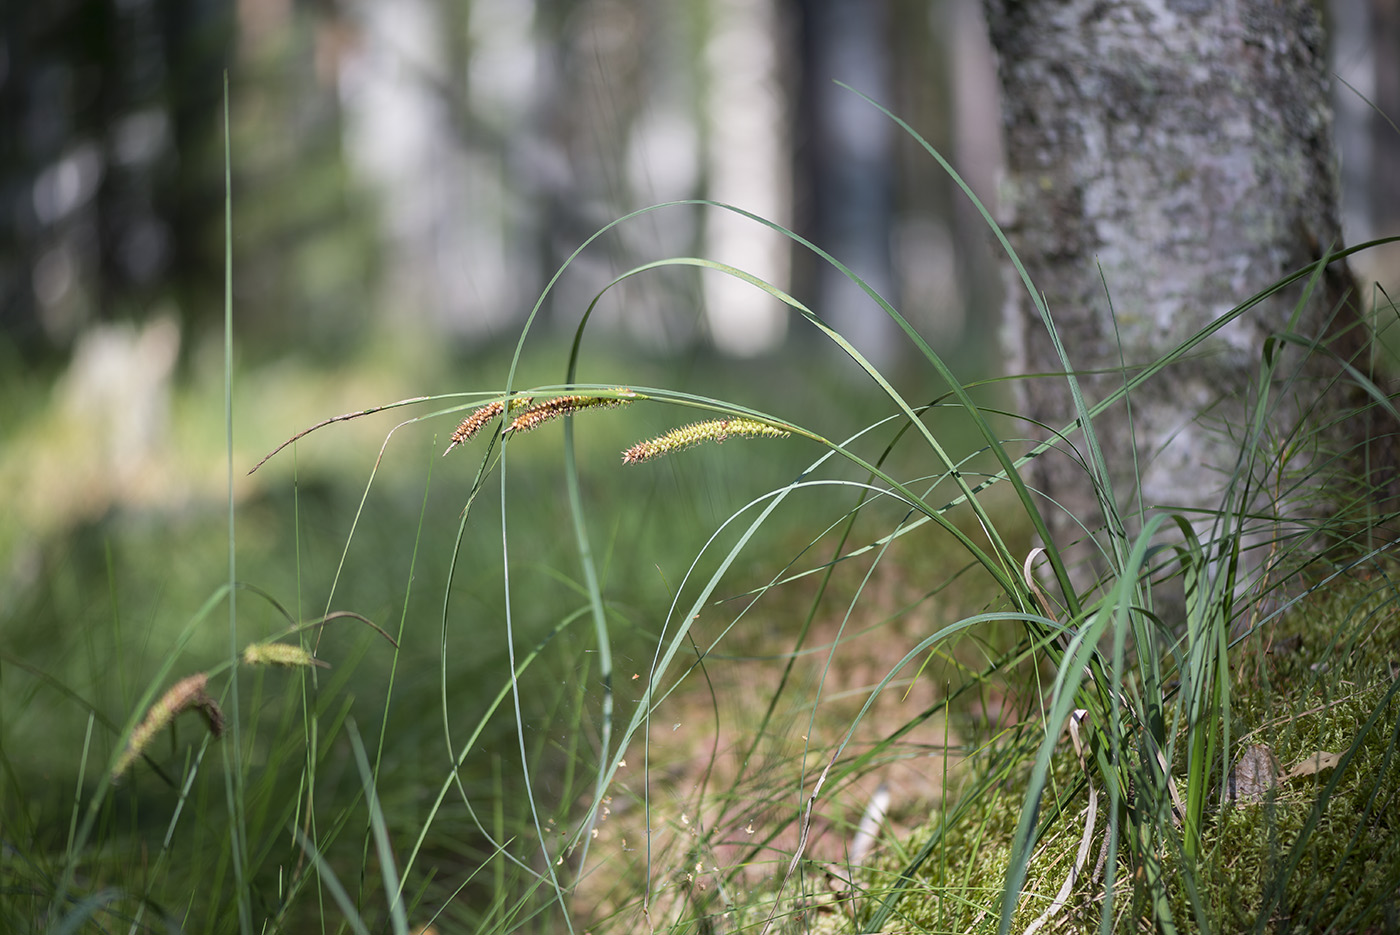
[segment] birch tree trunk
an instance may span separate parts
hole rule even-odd
[[[991,39],[999,59],[1007,153],[1010,238],[1046,302],[1076,371],[1107,368],[1118,372],[1080,378],[1089,406],[1123,385],[1122,364],[1131,375],[1246,298],[1340,244],[1323,28],[1312,0],[986,0]],[[1227,475],[1234,469],[1246,420],[1246,402],[1267,335],[1284,328],[1300,294],[1296,289],[1262,307],[1133,394],[1130,411],[1121,403],[1095,422],[1119,506],[1133,513],[1139,484],[1144,507],[1217,508]],[[1046,513],[1057,546],[1083,536],[1075,517],[1093,526],[1104,521],[1083,468],[1059,451],[1035,460],[1032,481],[1061,505]],[[1062,371],[1043,322],[1014,270],[1009,270],[1003,341],[1010,373]],[[1064,426],[1076,415],[1065,378],[1019,381],[1018,411],[1053,428]],[[1335,263],[1298,325],[1303,334],[1320,332],[1351,281],[1343,265]],[[1068,440],[1082,452],[1082,434]]]

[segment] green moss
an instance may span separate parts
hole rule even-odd
[[[1194,873],[1185,865],[1180,829],[1165,830],[1161,848],[1167,901],[1180,932],[1214,931],[1392,931],[1397,927],[1396,895],[1400,890],[1400,809],[1400,743],[1397,739],[1400,692],[1394,687],[1400,660],[1400,610],[1388,576],[1378,574],[1328,583],[1291,609],[1276,626],[1255,633],[1232,649],[1231,762],[1249,744],[1268,744],[1280,763],[1284,779],[1261,803],[1220,804],[1221,761],[1212,768],[1208,812]],[[995,932],[1013,837],[1032,763],[1033,745],[1001,746],[1018,758],[992,775],[994,756],[983,750],[981,772],[968,780],[961,813],[944,825],[939,813],[909,840],[891,848],[864,878],[862,922],[871,922],[882,902],[898,891],[898,907],[883,928],[924,932]],[[1080,768],[1065,742],[1052,763],[1052,781],[1041,805],[1042,838],[1031,861],[1011,930],[1023,931],[1048,908],[1068,873],[1082,838],[1087,800]],[[1040,931],[1099,931],[1103,881],[1094,874],[1107,824],[1108,796],[1101,792],[1092,851],[1068,901]],[[1114,930],[1153,929],[1142,875],[1125,842],[1120,843]],[[1344,756],[1335,767],[1289,775],[1318,752]],[[900,883],[921,850],[928,854],[908,881]],[[1184,768],[1179,762],[1173,772],[1184,793]],[[1195,877],[1195,901],[1186,881]]]

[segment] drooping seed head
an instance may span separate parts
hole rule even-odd
[[[224,728],[224,717],[216,702],[207,692],[208,675],[202,672],[183,678],[164,693],[158,701],[151,707],[142,721],[132,732],[126,749],[118,760],[112,771],[113,779],[119,778],[144,751],[159,732],[170,725],[178,714],[192,708],[199,710],[204,716],[210,732],[216,739],[222,735]]]
[[[470,440],[494,419],[507,409],[507,402],[498,400],[484,405],[474,410],[467,418],[462,421],[450,437],[450,443],[444,451],[444,456],[455,447]],[[508,406],[511,411],[531,405],[533,398],[526,396],[510,398]]]
[[[617,397],[610,396],[570,395],[555,397],[530,407],[512,420],[506,432],[525,432],[561,416],[575,413],[586,409],[603,408],[611,408],[628,404],[632,401],[629,397],[636,395],[623,387],[613,391],[624,395]]]

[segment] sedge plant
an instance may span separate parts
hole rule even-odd
[[[1073,353],[1057,343],[1077,408],[1053,439],[1082,435],[1082,459],[1110,520],[1102,530],[1092,530],[1106,568],[1104,579],[1090,594],[1073,586],[1066,559],[1050,538],[1038,499],[1021,478],[1021,468],[1051,446],[1040,442],[1021,455],[995,427],[1004,415],[978,400],[903,317],[837,260],[794,234],[739,208],[697,201],[779,231],[857,283],[899,327],[948,389],[929,406],[909,401],[867,358],[796,298],[744,271],[695,257],[646,263],[617,277],[613,285],[667,266],[737,277],[784,304],[845,353],[882,392],[892,408],[890,418],[838,440],[796,417],[667,388],[580,383],[575,376],[592,307],[581,317],[564,382],[519,390],[510,381],[452,434],[452,447],[495,421],[478,479],[497,469],[503,490],[513,435],[560,415],[564,417],[566,482],[600,660],[600,726],[595,747],[595,793],[575,821],[576,830],[552,850],[537,819],[539,859],[548,868],[567,866],[576,880],[589,876],[590,842],[637,741],[650,745],[650,720],[696,669],[688,660],[713,655],[757,602],[782,583],[825,574],[862,553],[881,560],[898,540],[929,524],[944,531],[997,588],[1005,605],[937,629],[911,647],[874,688],[843,740],[805,774],[786,823],[796,832],[788,861],[773,865],[773,887],[756,895],[757,906],[735,906],[737,873],[718,869],[721,910],[767,930],[784,912],[802,912],[810,897],[787,894],[799,884],[815,811],[825,792],[868,767],[874,755],[848,755],[847,744],[872,703],[904,668],[965,633],[994,622],[1017,621],[1025,639],[998,656],[988,670],[1019,660],[1050,675],[1038,716],[980,750],[988,764],[888,884],[866,893],[849,924],[870,932],[883,930],[922,883],[924,865],[938,852],[944,861],[958,822],[1008,776],[1023,776],[1025,795],[1018,800],[997,799],[1018,817],[1000,861],[1000,888],[980,905],[966,897],[983,923],[1005,933],[1035,899],[1022,899],[1034,855],[1066,817],[1070,796],[1085,789],[1096,804],[1103,797],[1095,920],[1090,926],[1109,931],[1130,917],[1169,931],[1210,930],[1219,915],[1206,890],[1207,830],[1225,799],[1238,739],[1231,735],[1235,647],[1264,630],[1284,612],[1256,615],[1242,628],[1248,610],[1275,594],[1285,609],[1303,598],[1284,586],[1282,569],[1383,561],[1388,544],[1348,559],[1308,552],[1341,524],[1316,521],[1304,533],[1266,539],[1290,514],[1287,497],[1276,497],[1274,515],[1259,513],[1258,483],[1272,470],[1274,482],[1299,497],[1316,485],[1282,476],[1290,458],[1275,446],[1320,443],[1300,421],[1299,436],[1279,441],[1268,428],[1279,375],[1277,345],[1308,343],[1288,327],[1262,351],[1255,416],[1207,536],[1199,536],[1193,516],[1148,516],[1132,530],[1110,486],[1093,421],[1099,412],[1125,399],[1259,302],[1299,283],[1311,289],[1329,260],[1326,258],[1250,298],[1176,348],[1124,379],[1122,389],[1091,407],[1077,389]],[[711,439],[792,437],[815,445],[821,454],[791,482],[749,502],[725,523],[678,586],[650,666],[629,717],[612,697],[611,620],[594,557],[580,484],[572,418],[588,410],[628,403],[695,409],[713,417],[637,444],[622,455],[628,466]],[[724,583],[764,524],[791,498],[854,493],[839,547],[830,560],[802,570],[798,558],[741,598],[743,608],[713,638],[697,646],[693,623],[712,607]],[[928,424],[928,414],[953,407],[975,427],[987,465],[970,466]],[[848,547],[856,516],[872,504],[895,503],[906,515],[868,545]],[[1005,530],[1029,528],[1042,542],[1057,601],[1043,591],[1027,554]],[[906,479],[885,466],[897,442],[912,439],[932,464],[922,477]],[[1177,581],[1184,595],[1182,622],[1166,621],[1155,611],[1154,590]],[[567,919],[571,913],[569,876],[550,868],[537,881]],[[709,917],[715,900],[692,895],[669,905],[670,923]],[[1064,725],[1074,724],[1079,774],[1054,778]],[[1393,404],[1345,360],[1338,372],[1368,390],[1367,403],[1395,416]],[[649,853],[639,882],[641,912],[652,925],[655,872]],[[991,512],[989,490],[1009,488],[1018,520]],[[1071,878],[1081,873],[1100,805],[1093,804]],[[1015,255],[985,209],[945,163],[1015,262]],[[746,866],[779,833],[773,829],[733,866]],[[872,439],[893,438],[883,452],[865,453]],[[831,469],[848,464],[863,476],[852,480]],[[905,124],[899,124],[942,163],[942,158]],[[648,792],[640,792],[651,842]],[[951,511],[962,507],[971,519],[955,523]],[[1268,562],[1258,561],[1258,548],[1273,548]],[[700,557],[717,550],[708,571]]]
[[[608,224],[566,261],[527,320],[503,386],[403,423],[457,416],[444,454],[481,445],[456,532],[460,549],[490,482],[498,491],[508,674],[492,707],[461,740],[443,692],[442,727],[452,765],[398,877],[397,892],[408,893],[438,809],[460,798],[498,871],[493,928],[750,926],[764,931],[821,914],[806,859],[825,799],[898,751],[898,739],[1013,670],[1033,690],[1016,723],[962,749],[962,778],[915,844],[887,847],[897,863],[846,866],[848,893],[828,924],[860,931],[886,931],[895,919],[920,930],[1028,930],[1063,921],[1072,895],[1091,889],[1076,916],[1087,930],[1149,925],[1166,932],[1213,930],[1227,914],[1216,891],[1221,811],[1240,802],[1237,681],[1241,649],[1271,631],[1289,610],[1357,567],[1384,567],[1390,543],[1358,549],[1345,515],[1298,522],[1293,500],[1318,496],[1319,478],[1288,476],[1289,449],[1328,443],[1302,416],[1289,436],[1276,430],[1286,346],[1321,355],[1326,350],[1288,324],[1264,348],[1239,458],[1212,515],[1125,516],[1095,438],[1095,421],[1233,321],[1287,288],[1313,289],[1326,266],[1372,244],[1331,255],[1242,302],[1180,345],[1125,376],[1119,390],[1091,405],[1078,389],[1073,349],[1060,344],[1051,311],[1040,305],[1076,405],[1047,441],[1024,443],[1003,428],[1016,416],[998,409],[983,387],[964,383],[900,312],[832,256],[794,233],[736,206],[690,200],[648,208]],[[888,403],[889,417],[851,432],[831,433],[819,420],[674,388],[578,379],[592,311],[610,288],[667,267],[734,277],[774,298],[848,357]],[[754,498],[720,525],[673,588],[672,608],[651,632],[652,656],[624,701],[614,652],[623,618],[609,596],[581,474],[575,423],[595,411],[642,406],[692,410],[699,418],[623,449],[617,470],[637,470],[706,442],[789,440],[810,445],[816,455],[791,481]],[[690,256],[644,263],[616,277],[582,313],[561,382],[522,386],[515,379],[535,317],[560,274],[597,238],[649,210],[724,210],[776,231],[849,277],[899,327],[944,392],[918,403],[796,297],[737,268]],[[861,613],[863,588],[904,541],[937,529],[998,594],[985,610],[939,626],[907,645],[830,748],[799,750],[785,793],[759,792],[771,821],[747,841],[722,840],[724,827],[751,805],[761,748],[779,723],[779,696],[796,691],[792,672],[836,570],[861,558],[871,562],[822,654],[829,673]],[[526,709],[535,654],[517,655],[508,490],[516,439],[562,421],[562,468],[579,568],[578,605],[555,630],[591,626],[590,698],[578,697],[571,717],[593,712],[588,742],[566,750],[564,795],[552,800],[540,786],[539,764],[559,761],[530,746]],[[673,819],[685,843],[663,853],[651,769],[656,723],[668,702],[709,682],[724,647],[737,642],[761,603],[804,581],[816,589],[783,673],[719,791]],[[1021,476],[1026,463],[1072,438],[1108,522],[1087,532],[1104,571],[1095,588],[1080,591],[1061,544],[1050,537],[1041,500]],[[986,649],[981,671],[958,662],[964,681],[868,749],[852,745],[863,719],[901,674],[1009,622],[1020,637]],[[498,707],[515,721],[515,786],[529,811],[514,837],[475,810],[456,776]],[[759,535],[793,503],[836,503],[850,501],[765,581],[734,587]],[[588,881],[609,871],[594,844],[624,789],[639,811],[631,873],[602,914],[577,902]],[[1319,815],[1345,773],[1338,768],[1299,836],[1278,851],[1251,925],[1266,929],[1285,903]],[[1033,296],[1039,296],[991,215],[938,153],[909,126],[886,112],[947,171],[979,210]],[[1341,360],[1337,379],[1365,390],[1364,404],[1395,418],[1395,408],[1353,361]],[[932,421],[952,411],[973,427],[973,454],[949,449]],[[1379,695],[1343,760],[1369,748],[1394,698]],[[1058,841],[1074,854],[1052,897],[1039,864]],[[862,519],[891,507],[896,519],[862,544]],[[1162,616],[1157,595],[1164,588],[1182,593],[1179,621]],[[800,703],[815,725],[826,684],[824,673]],[[455,624],[449,588],[440,611],[444,656]],[[1081,795],[1088,796],[1083,832],[1068,832]],[[1389,787],[1378,786],[1363,812],[1376,815]],[[700,619],[722,621],[702,635]]]
[[[1325,841],[1338,862],[1320,873],[1345,925],[1382,919],[1400,857],[1362,885],[1348,868],[1394,805],[1395,689],[1371,681],[1344,698],[1355,731],[1316,742],[1317,796],[1300,807],[1277,789],[1240,793],[1242,745],[1286,710],[1301,724],[1310,714],[1305,700],[1240,688],[1243,660],[1311,601],[1351,600],[1330,661],[1360,665],[1356,651],[1393,632],[1397,594],[1387,541],[1365,542],[1385,517],[1344,515],[1296,523],[1290,500],[1318,495],[1314,479],[1288,476],[1289,450],[1327,442],[1301,418],[1293,436],[1273,429],[1285,347],[1324,353],[1289,325],[1261,353],[1253,413],[1218,509],[1209,516],[1124,516],[1095,437],[1095,421],[1260,302],[1290,287],[1311,288],[1335,254],[1246,300],[1091,405],[1077,389],[1073,348],[1057,345],[1076,406],[1043,442],[1019,439],[993,385],[966,383],[903,315],[834,257],[785,228],[735,206],[689,200],[643,209],[607,225],[567,259],[529,315],[501,385],[353,411],[311,428],[416,407],[384,440],[420,423],[447,427],[432,454],[451,455],[457,512],[442,591],[434,596],[438,662],[431,765],[411,780],[412,809],[392,811],[394,747],[386,699],[375,747],[366,744],[346,691],[356,659],[324,671],[319,639],[332,611],[378,471],[371,470],[322,614],[309,621],[237,580],[231,478],[228,580],[189,621],[189,634],[226,600],[230,632],[224,661],[190,670],[176,644],[129,713],[94,792],[73,809],[73,834],[45,896],[45,928],[73,932],[93,921],[220,931],[299,930],[309,921],[347,931],[811,930],[1022,931],[1057,926],[1205,931],[1303,918],[1297,887],[1320,870],[1309,841]],[[858,427],[827,424],[828,415],[642,383],[626,371],[596,382],[579,379],[594,308],[616,285],[666,268],[735,278],[771,296],[848,358],[880,395],[886,416]],[[620,274],[582,311],[559,382],[526,382],[524,359],[539,310],[565,270],[606,232],[655,210],[727,211],[778,232],[850,278],[900,330],[941,389],[933,399],[914,399],[796,297],[740,269],[692,256],[648,262]],[[713,445],[802,447],[802,466],[719,521],[676,581],[660,619],[640,621],[610,583],[614,548],[588,494],[585,472],[647,472]],[[155,744],[192,709],[207,727],[174,777],[167,832],[145,889],[89,885],[83,862],[117,784],[140,782]],[[557,431],[574,569],[553,571],[570,596],[543,625],[532,624],[513,493],[524,438]],[[1062,543],[1054,542],[1024,466],[1072,437],[1109,522],[1088,531],[1103,571],[1096,588],[1081,590]],[[941,730],[939,800],[906,836],[829,818],[832,802],[854,800],[865,775],[912,757],[914,736]],[[690,695],[713,700],[716,740],[689,797],[668,802],[662,775],[667,713]],[[723,694],[743,692],[737,657],[768,650],[752,633],[776,606],[793,619],[772,684],[720,747]],[[475,631],[464,592],[478,570],[465,549],[486,525],[483,514],[498,522],[501,618]],[[867,629],[898,647],[832,730],[843,655]],[[1222,896],[1228,830],[1259,836],[1268,857],[1247,913]],[[160,899],[192,812],[215,844],[198,867],[213,898]],[[610,465],[584,460],[583,426],[629,422],[643,408],[666,413],[667,428],[619,447]],[[450,660],[497,640],[505,655],[481,710],[463,711]],[[866,738],[882,698],[938,678],[938,697]],[[288,678],[275,727],[245,718],[238,673],[256,673],[254,707],[263,704],[263,678]],[[286,621],[273,637],[247,638],[234,594],[250,591]],[[419,617],[406,585],[397,629],[373,624],[397,686],[400,648]],[[906,606],[891,610],[877,598],[880,575],[935,575]],[[992,692],[1022,699],[1009,720],[992,727],[955,718]],[[961,187],[1037,295],[991,214],[926,140],[886,111]],[[976,578],[979,607],[950,620],[927,610]],[[1396,417],[1392,402],[1345,360],[1338,377],[1367,391],[1364,404]],[[818,857],[828,838],[865,836],[859,854]],[[794,555],[776,560],[773,529],[798,528]],[[1164,617],[1157,593],[1167,586],[1181,591],[1181,620]],[[1357,820],[1340,835],[1324,820],[1332,803]],[[209,784],[206,750],[219,744],[222,790]],[[426,482],[407,580],[429,515]],[[970,430],[955,447],[942,429],[954,415]],[[1345,599],[1362,568],[1378,586]],[[1316,670],[1306,684],[1342,694]],[[1256,659],[1256,680],[1267,688],[1269,665]]]

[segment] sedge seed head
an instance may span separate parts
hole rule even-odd
[[[210,732],[216,739],[222,735],[224,728],[224,718],[218,704],[207,692],[208,675],[202,672],[184,678],[166,691],[148,711],[145,717],[132,732],[127,747],[112,770],[113,779],[119,778],[145,750],[158,733],[172,723],[177,715],[192,708],[199,710],[204,717]]]
[[[734,418],[698,422],[675,429],[657,438],[634,445],[623,453],[622,459],[625,464],[635,464],[688,448],[707,441],[721,443],[732,436],[755,438],[767,437],[776,438],[789,436],[791,432],[774,425],[749,418]]]
[[[303,647],[277,642],[254,643],[246,647],[242,655],[242,661],[248,665],[267,665],[287,667],[306,667],[315,666],[330,668],[326,662],[314,658],[308,650]]]
[[[475,409],[467,418],[462,421],[450,437],[450,443],[444,451],[444,456],[455,447],[472,439],[488,424],[508,409],[511,411],[532,405],[533,398],[527,396],[511,397],[508,403],[500,400],[489,403]]]
[[[513,419],[507,429],[508,432],[521,432],[528,431],[561,416],[575,413],[586,409],[603,408],[611,408],[628,404],[632,399],[610,396],[606,397],[576,394],[555,397],[530,407]],[[614,392],[628,396],[636,396],[632,391],[623,388],[617,388]]]

